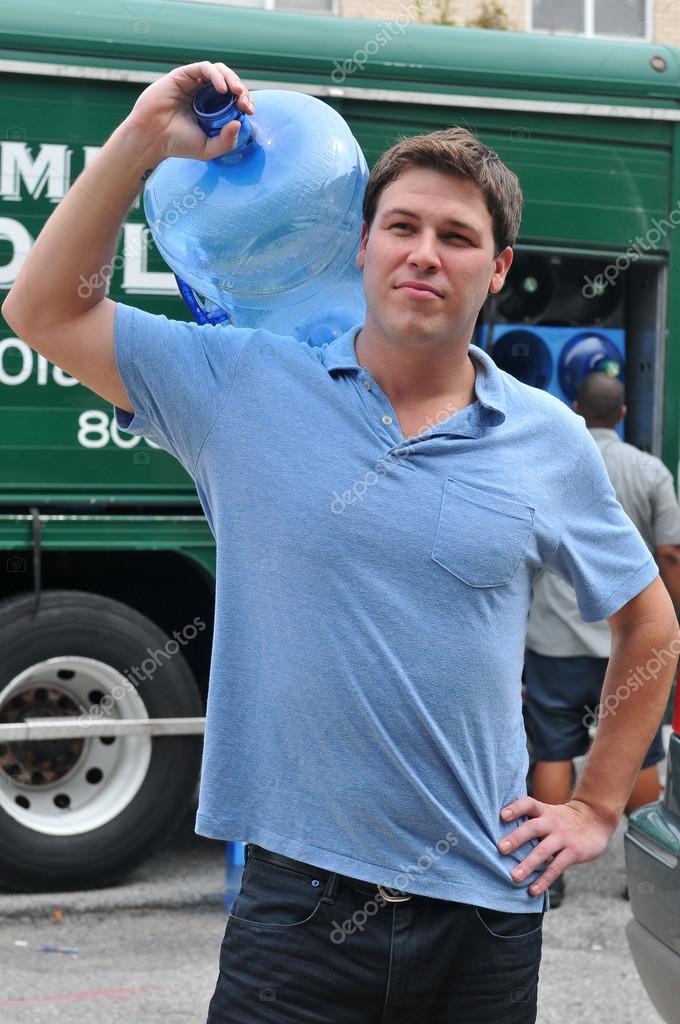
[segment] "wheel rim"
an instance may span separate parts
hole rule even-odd
[[[73,836],[99,828],[119,815],[133,799],[146,776],[151,755],[151,738],[143,736],[88,737],[87,722],[111,719],[148,718],[147,710],[133,683],[111,666],[94,659],[72,656],[52,658],[36,663],[18,675],[0,692],[0,723],[6,724],[25,721],[31,718],[72,717],[80,720],[82,735],[69,739],[0,743],[0,808],[21,824],[33,831],[55,836]]]

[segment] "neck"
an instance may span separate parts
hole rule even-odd
[[[415,405],[428,402],[442,396],[458,395],[461,399],[461,406],[475,400],[475,367],[468,353],[469,342],[455,344],[448,340],[411,343],[398,342],[366,326],[356,335],[355,348],[358,361],[368,371],[393,403]]]

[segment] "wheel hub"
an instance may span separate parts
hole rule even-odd
[[[99,660],[80,656],[59,656],[35,663],[16,676],[0,693],[0,724],[20,723],[39,718],[72,718],[77,721],[78,735],[68,738],[51,740],[25,740],[0,743],[0,808],[25,827],[49,835],[73,836],[95,830],[116,818],[132,802],[143,783],[151,760],[152,740],[147,736],[91,736],[88,731],[89,721],[148,718],[147,708],[137,689],[120,670]]]
[[[84,739],[77,738],[57,740],[23,741],[0,744],[0,769],[16,783],[34,786],[51,784],[66,776],[78,762],[84,746]],[[35,718],[53,718],[77,717],[82,710],[69,695],[55,685],[30,688],[10,699],[0,710],[0,724],[12,724],[25,722]]]

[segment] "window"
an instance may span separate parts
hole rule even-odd
[[[324,12],[331,13],[335,13],[335,6],[332,0],[272,0],[272,8],[278,10],[288,10],[300,13],[319,13]],[[266,1],[264,6],[267,6]]]
[[[624,38],[651,39],[651,12],[652,0],[530,0],[530,30],[543,32],[614,38]]]
[[[207,0],[208,2],[219,5],[264,9],[269,10],[289,11],[297,13],[322,14],[337,14],[339,0]],[[205,0],[199,2],[207,2]]]

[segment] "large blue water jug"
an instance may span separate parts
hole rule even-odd
[[[246,115],[236,107],[236,96],[206,86],[194,96],[193,111],[207,135],[216,136],[224,124],[237,118],[241,123],[236,149],[209,162],[179,158],[166,158],[146,181],[143,206],[157,248],[178,279],[180,290],[199,322],[227,320],[240,327],[263,328],[316,345],[329,341],[364,319],[365,306],[361,272],[355,265],[362,219],[362,201],[368,172],[363,153],[340,114],[317,98],[289,90],[254,90],[255,115]]]
[[[605,334],[596,330],[578,333],[564,348],[560,355],[558,373],[560,385],[569,399],[574,400],[581,384],[590,373],[603,372],[608,375],[623,380],[623,356],[616,344]]]

